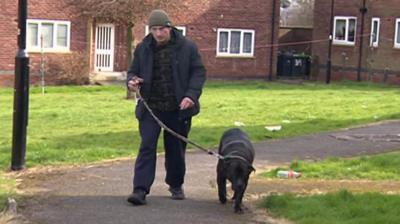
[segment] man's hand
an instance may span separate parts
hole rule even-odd
[[[186,97],[181,101],[180,106],[180,110],[184,110],[190,108],[194,106],[194,102],[188,97]]]
[[[128,89],[131,91],[136,91],[139,87],[141,83],[143,83],[144,80],[141,78],[135,76],[135,77],[132,78],[128,83]]]

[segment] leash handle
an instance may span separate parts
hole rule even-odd
[[[135,90],[138,97],[143,103],[150,114],[155,120],[159,125],[162,128],[174,136],[183,141],[194,146],[203,151],[204,151],[210,155],[214,155],[215,156],[219,159],[223,160],[224,158],[223,156],[211,150],[209,150],[196,143],[181,135],[177,133],[168,127],[157,117],[144,99],[141,95],[140,91],[140,87]]]

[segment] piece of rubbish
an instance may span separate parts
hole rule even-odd
[[[280,131],[282,128],[282,126],[280,125],[277,125],[273,126],[265,126],[265,129],[269,130],[267,131],[272,131],[272,132],[276,131]]]
[[[279,170],[277,173],[277,177],[285,179],[292,179],[296,178],[301,177],[302,174],[299,172],[294,171],[290,170],[287,171],[283,170]]]
[[[246,125],[244,123],[239,121],[235,121],[234,124],[234,125],[239,127],[244,126]]]

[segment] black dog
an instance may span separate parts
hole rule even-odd
[[[219,152],[225,159],[219,161],[217,167],[217,179],[219,199],[222,204],[226,203],[226,180],[228,179],[231,183],[234,194],[232,199],[235,200],[234,205],[234,211],[237,213],[243,213],[241,206],[243,196],[247,186],[250,173],[256,170],[251,166],[254,159],[254,149],[246,133],[237,128],[234,128],[226,131],[221,138],[219,148]]]

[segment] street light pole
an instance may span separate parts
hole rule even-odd
[[[11,165],[11,169],[15,171],[23,169],[25,165],[26,140],[28,120],[29,85],[29,57],[26,51],[26,40],[27,8],[27,0],[18,0],[18,26],[19,30],[18,37],[18,50],[15,59],[15,76],[14,99],[13,124],[12,158]]]
[[[333,33],[334,13],[334,0],[331,0],[331,8],[330,21],[330,25],[329,29],[330,29],[328,52],[327,66],[326,77],[326,84],[329,84],[331,80],[331,66],[332,62],[331,61],[332,47],[333,37]]]

